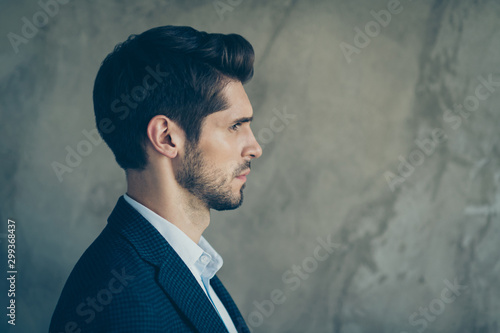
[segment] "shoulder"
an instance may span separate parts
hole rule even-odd
[[[134,247],[120,234],[107,226],[91,245],[86,250],[76,264],[66,282],[53,315],[50,332],[66,332],[69,327],[69,332],[81,332],[102,330],[107,332],[106,326],[121,328],[123,332],[142,324],[153,322],[150,317],[155,315],[155,309],[151,306],[150,297],[156,297],[154,289],[158,286],[153,283],[155,274],[155,267],[142,259]],[[122,325],[127,326],[127,330]]]

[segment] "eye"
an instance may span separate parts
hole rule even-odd
[[[236,131],[237,131],[242,124],[243,123],[240,122],[236,123],[230,127],[231,130]]]

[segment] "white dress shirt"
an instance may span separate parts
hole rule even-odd
[[[178,254],[192,273],[209,299],[223,321],[230,333],[238,333],[230,316],[210,284],[209,281],[223,265],[223,259],[208,242],[202,235],[198,244],[197,244],[176,226],[151,210],[133,199],[125,193],[123,196],[125,200],[156,228]]]

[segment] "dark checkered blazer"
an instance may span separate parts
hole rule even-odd
[[[75,266],[64,287],[52,317],[50,328],[50,333],[69,332],[202,332],[228,332],[223,322],[193,275],[175,251],[156,229],[121,197],[108,219],[108,224],[97,238],[84,253]],[[236,305],[218,277],[214,276],[209,282],[227,310],[239,332],[251,333]]]

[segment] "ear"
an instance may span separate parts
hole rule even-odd
[[[182,147],[185,139],[183,130],[174,122],[164,115],[157,115],[150,120],[147,127],[147,134],[151,144],[158,153],[170,158],[175,158]]]

